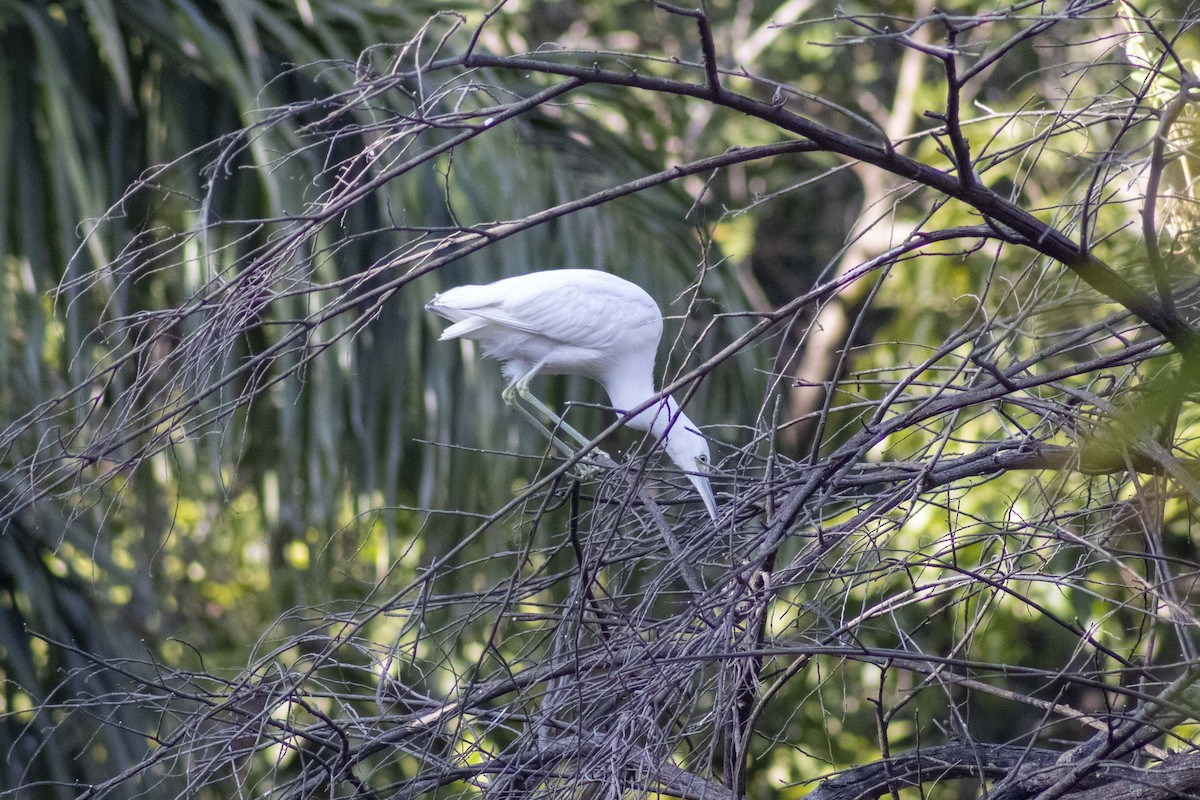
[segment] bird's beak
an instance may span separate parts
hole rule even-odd
[[[706,474],[707,470],[703,465],[697,464],[697,470],[686,473],[688,478],[697,490],[712,520],[716,523],[718,516],[717,507],[709,479]]]

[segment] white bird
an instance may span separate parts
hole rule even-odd
[[[656,353],[663,329],[662,314],[652,297],[638,285],[602,271],[563,268],[503,279],[486,285],[463,285],[439,294],[427,303],[426,309],[454,323],[442,332],[441,340],[464,338],[479,341],[486,356],[503,361],[502,370],[509,382],[502,396],[508,406],[515,406],[545,431],[545,426],[515,401],[523,398],[585,446],[592,444],[529,392],[529,383],[538,373],[582,375],[602,384],[618,414],[636,408],[657,394],[653,377]],[[718,514],[708,476],[711,451],[705,438],[669,395],[625,421],[630,428],[648,431],[663,442],[668,456],[688,475],[714,522]]]

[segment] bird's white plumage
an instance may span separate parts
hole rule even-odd
[[[581,375],[602,383],[614,408],[621,412],[636,408],[656,394],[653,378],[655,356],[663,328],[661,313],[653,298],[639,286],[616,276],[595,270],[565,269],[545,271],[500,280],[490,284],[459,286],[435,296],[425,308],[453,322],[442,334],[441,339],[466,338],[480,342],[485,355],[503,361],[503,370],[510,383],[509,391],[525,395],[528,382],[538,372]],[[663,440],[668,455],[687,472],[700,493],[711,516],[717,515],[707,476],[709,452],[706,440],[670,397],[629,419],[628,426],[649,431]]]
[[[612,371],[636,361],[641,369],[646,361],[651,371],[663,323],[656,302],[639,286],[610,274],[593,270],[563,269],[507,278],[490,284],[461,286],[438,294],[426,308],[456,323],[442,333],[442,339],[463,337],[479,341],[488,356],[504,361],[506,376],[515,381],[536,364],[544,361],[539,371],[551,374],[578,374],[606,383]]]

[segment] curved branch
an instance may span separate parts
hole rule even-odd
[[[442,69],[457,67],[506,69],[574,78],[585,84],[602,84],[703,99],[756,118],[810,141],[819,149],[869,164],[923,185],[974,208],[985,217],[1013,231],[1022,244],[1065,265],[1092,288],[1116,302],[1164,336],[1189,360],[1200,358],[1200,336],[1184,318],[1166,308],[1103,261],[1083,249],[1066,234],[978,182],[967,181],[904,155],[889,146],[881,146],[833,129],[776,104],[766,103],[722,87],[713,92],[703,85],[601,67],[558,63],[538,58],[474,54],[468,57],[444,60],[435,66]]]

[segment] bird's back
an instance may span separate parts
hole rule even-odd
[[[651,370],[662,328],[662,318],[656,302],[641,287],[611,274],[593,270],[569,269],[539,272],[508,278],[490,284],[461,286],[437,295],[426,308],[455,323],[443,332],[441,339],[467,338],[479,341],[488,355],[506,361],[517,361],[531,365],[545,360],[543,371],[579,374],[599,378],[613,363],[635,359],[642,363],[648,357]]]

